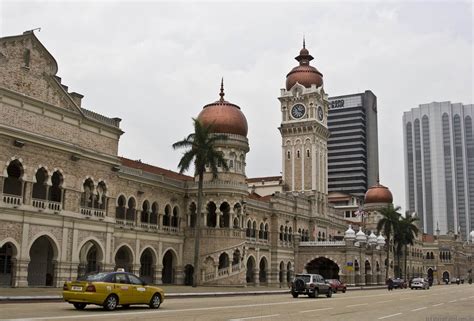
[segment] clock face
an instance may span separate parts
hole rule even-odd
[[[297,104],[293,106],[291,110],[291,116],[296,119],[302,118],[305,114],[306,109],[304,105],[300,104]]]
[[[321,106],[319,106],[317,112],[319,120],[322,121],[324,117],[324,115],[323,110]]]

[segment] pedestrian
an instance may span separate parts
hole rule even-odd
[[[390,277],[387,281],[388,289],[390,291],[394,290],[393,289],[393,281]]]

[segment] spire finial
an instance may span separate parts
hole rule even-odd
[[[305,37],[303,34],[303,47],[305,50]]]
[[[377,185],[380,185],[380,181],[379,174],[377,174]]]
[[[220,101],[224,101],[224,94],[225,96],[223,82],[223,78],[222,76],[221,80],[220,95],[219,93],[220,97]]]

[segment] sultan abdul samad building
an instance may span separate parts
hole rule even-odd
[[[118,145],[122,132],[119,119],[100,115],[81,106],[82,95],[68,90],[57,75],[57,61],[30,30],[22,35],[0,38],[0,284],[4,286],[61,286],[65,280],[96,271],[111,270],[122,267],[154,283],[188,284],[192,283],[197,186],[195,178],[118,156]],[[393,276],[394,260],[385,263],[385,237],[372,233],[378,209],[392,202],[391,192],[380,184],[370,188],[366,195],[365,209],[369,214],[365,233],[361,229],[356,233],[337,209],[330,205],[327,188],[328,95],[324,91],[322,74],[309,63],[313,58],[304,47],[296,58],[299,64],[286,76],[286,86],[280,91],[283,176],[270,178],[246,178],[246,155],[249,149],[247,120],[238,106],[225,100],[223,88],[218,100],[203,107],[197,118],[204,124],[215,123],[215,132],[227,134],[230,139],[218,145],[228,162],[229,171],[220,171],[218,179],[213,180],[206,174],[200,253],[202,283],[206,285],[258,285],[285,286],[295,272],[317,272],[328,278],[340,277],[350,285],[379,284],[384,282],[386,266]],[[452,238],[421,236],[409,251],[409,275],[433,275],[437,280],[444,271],[452,276],[467,275],[471,256],[462,251],[463,244]],[[265,181],[275,180],[276,190],[266,193]],[[346,196],[337,194],[332,196],[339,204]]]

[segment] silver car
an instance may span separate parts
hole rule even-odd
[[[411,289],[429,289],[429,282],[423,278],[414,278],[411,283]]]

